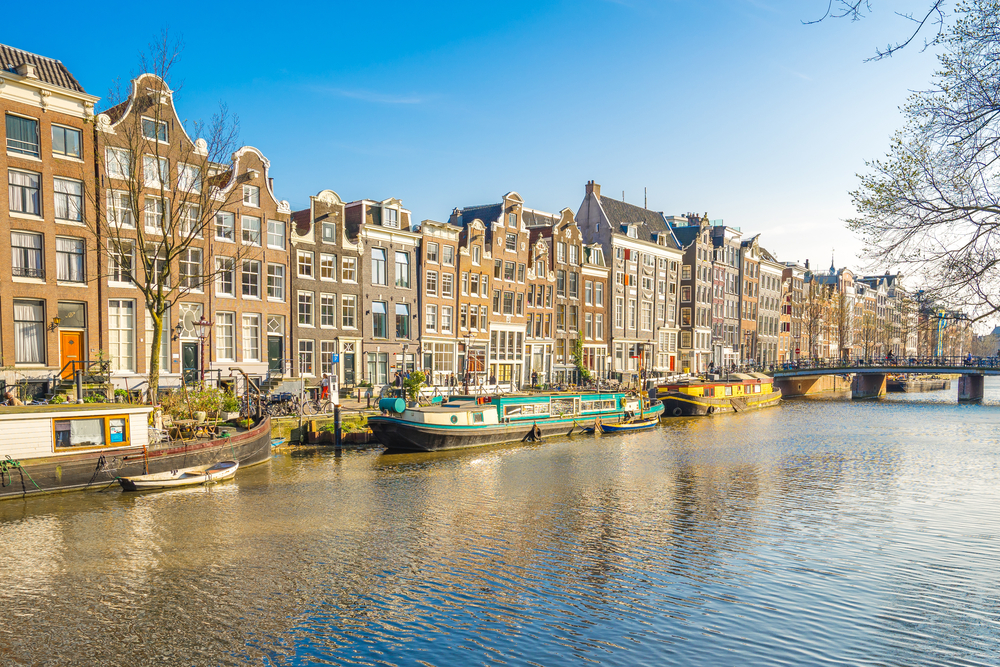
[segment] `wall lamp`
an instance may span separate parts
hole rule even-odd
[[[61,321],[60,317],[57,316],[52,318],[52,320],[48,328],[50,332],[53,331],[59,326]]]

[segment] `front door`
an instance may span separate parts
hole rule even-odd
[[[199,381],[198,343],[194,342],[183,342],[181,345],[182,367],[182,375],[184,383],[189,384],[195,383]]]
[[[280,336],[268,336],[268,372],[273,375],[281,375],[283,372],[283,338]]]
[[[60,331],[60,366],[62,369],[61,377],[65,379],[72,379],[74,376],[74,369],[70,362],[79,362],[83,361],[83,333],[78,331]],[[83,370],[82,366],[77,369]]]

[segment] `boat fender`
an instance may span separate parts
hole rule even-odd
[[[624,397],[623,396],[620,400],[620,407],[623,408],[625,407],[626,403],[626,398]]]
[[[709,406],[707,410],[707,414],[712,415],[710,414],[714,414],[715,410],[715,407],[713,406]]]
[[[682,415],[682,411],[680,407],[675,407],[672,412],[673,416],[677,417]]]
[[[536,423],[533,428],[533,432],[532,433],[535,440],[540,440],[542,436],[542,433],[540,428]]]

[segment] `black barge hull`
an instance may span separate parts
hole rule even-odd
[[[214,464],[222,460],[238,460],[241,468],[268,461],[271,453],[271,429],[269,417],[250,429],[227,438],[201,441],[172,442],[149,446],[144,454],[142,447],[135,447],[22,460],[23,470],[9,467],[0,487],[0,500],[61,491],[93,489],[102,489],[120,477],[162,472],[189,467]]]

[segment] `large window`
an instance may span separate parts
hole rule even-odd
[[[323,280],[332,281],[336,281],[337,260],[337,256],[329,254],[320,254],[320,278]]]
[[[133,228],[134,222],[131,196],[127,191],[109,190],[107,194],[108,224],[115,226]]]
[[[56,219],[78,222],[82,221],[83,201],[83,185],[81,181],[61,178],[54,178],[53,186],[54,196],[54,211]]]
[[[320,324],[324,327],[336,327],[337,294],[332,294],[322,293],[320,296]]]
[[[579,294],[578,289],[579,275],[575,272],[568,272],[569,298],[578,298]]]
[[[162,234],[164,230],[164,199],[147,197],[144,201],[144,225],[147,232],[152,233],[158,233]]]
[[[216,215],[216,239],[233,242],[235,241],[235,215],[230,212],[218,212]]]
[[[375,301],[372,304],[372,314],[373,338],[387,338],[387,302]]]
[[[244,361],[259,361],[261,357],[260,350],[260,314],[244,314],[242,317],[242,355]]]
[[[111,299],[109,303],[109,318],[108,322],[109,332],[109,353],[112,371],[132,371],[134,367],[134,303],[130,300]]]
[[[6,114],[6,120],[7,152],[27,155],[40,158],[39,132],[37,119],[28,118]]]
[[[168,142],[167,122],[163,121],[146,118],[141,118],[143,136],[148,139],[157,141]]]
[[[383,248],[372,248],[372,263],[371,267],[372,273],[372,284],[377,285],[387,285],[386,264],[386,250]]]
[[[438,273],[435,271],[427,271],[426,278],[426,294],[429,296],[437,296],[438,288]]]
[[[115,242],[111,241],[108,248],[109,254],[109,281],[113,282],[131,284],[133,279],[132,273],[134,262],[134,246],[132,242],[128,241]]]
[[[297,296],[298,310],[298,323],[302,326],[314,326],[313,314],[314,306],[314,293],[309,291],[299,291]]]
[[[356,328],[357,297],[354,295],[342,295],[342,327],[348,329],[352,329]]]
[[[397,251],[395,253],[395,283],[396,287],[406,288],[410,287],[409,253]]]
[[[145,155],[143,158],[143,177],[145,187],[158,189],[161,188],[169,188],[169,163],[167,159],[160,157]]]
[[[38,364],[45,363],[45,337],[44,314],[44,302],[33,300],[13,300],[14,314],[15,356],[15,363]]]
[[[314,276],[313,272],[314,254],[312,251],[297,250],[297,271],[298,277],[312,279]]]
[[[453,328],[453,306],[442,306],[441,311],[441,331],[444,333],[451,333]]]
[[[181,192],[197,194],[201,192],[201,177],[200,168],[194,165],[182,164],[178,164],[178,188]]]
[[[235,361],[235,356],[234,323],[235,317],[234,313],[228,312],[216,312],[215,332],[216,342],[216,356],[218,361]]]
[[[242,293],[243,297],[260,298],[260,262],[255,260],[244,260],[242,263],[242,274],[241,279]]]
[[[200,290],[202,286],[201,282],[203,251],[199,248],[188,248],[179,255],[179,261],[180,287],[192,290]]]
[[[516,251],[517,243],[517,238],[516,234],[512,234],[508,233],[506,236],[506,241],[505,246],[506,250],[511,251]]]
[[[12,275],[16,276],[38,278],[44,278],[44,272],[42,246],[42,235],[33,233],[13,231],[11,235],[12,265]]]
[[[353,257],[342,257],[342,273],[341,280],[347,282],[356,282],[357,272],[357,258]]]
[[[396,338],[401,339],[406,339],[410,337],[410,308],[408,304],[395,304],[396,328]]]
[[[235,270],[234,259],[226,257],[215,257],[216,271],[216,293],[220,296],[234,296]]]
[[[197,204],[188,203],[181,205],[179,213],[179,231],[182,236],[186,238],[203,238],[202,230],[201,207]]]
[[[314,359],[314,340],[299,340],[298,345],[299,371],[299,376],[314,376],[315,372]]]
[[[253,216],[242,216],[241,220],[242,242],[247,245],[261,246],[261,219]]]
[[[447,298],[452,298],[454,295],[454,275],[449,273],[441,275],[441,296]]]
[[[430,304],[426,306],[425,315],[425,327],[426,331],[437,332],[437,305]]]
[[[267,245],[271,248],[285,250],[285,223],[282,221],[272,220],[268,220]]]
[[[447,246],[442,246],[443,264],[450,266],[454,266],[455,262],[455,248],[452,246],[445,245]]]
[[[284,266],[279,264],[268,264],[267,271],[267,295],[269,299],[280,301],[284,301],[285,281]]]
[[[258,207],[260,200],[260,189],[258,186],[250,185],[243,185],[243,204],[251,206]]]
[[[9,186],[8,193],[10,211],[34,215],[41,215],[40,192],[40,175],[34,172],[22,171],[10,169],[8,173]]]
[[[125,180],[129,179],[131,174],[131,154],[125,149],[109,147],[106,150],[106,169],[109,177]]]
[[[83,239],[73,238],[64,238],[56,237],[57,280],[69,282],[85,282],[84,260],[85,254],[85,244]]]

